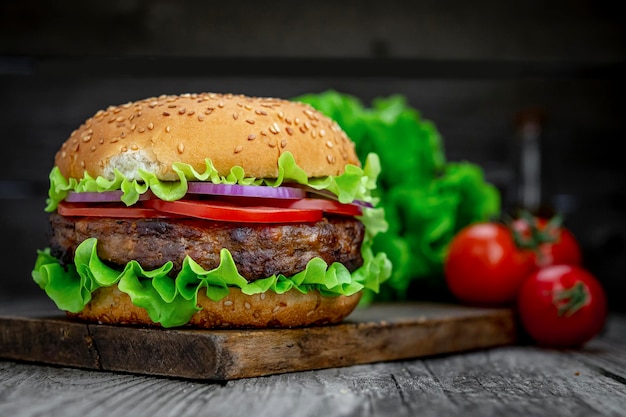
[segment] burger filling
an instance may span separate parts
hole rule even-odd
[[[303,270],[312,258],[320,258],[328,264],[339,262],[352,272],[363,264],[361,246],[364,236],[364,226],[358,219],[345,216],[328,216],[315,223],[270,223],[266,224],[223,222],[194,219],[126,219],[83,217],[66,217],[53,212],[50,217],[53,232],[50,246],[51,254],[65,264],[72,264],[77,246],[87,238],[96,238],[98,242],[98,255],[103,261],[121,268],[134,259],[147,269],[157,269],[170,260],[174,265],[169,275],[175,276],[181,269],[185,257],[189,256],[207,271],[216,268],[220,265],[220,252],[223,247],[229,250],[240,274],[249,282],[275,275],[291,276]]]

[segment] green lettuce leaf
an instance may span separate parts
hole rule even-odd
[[[49,249],[40,251],[32,275],[35,281],[55,303],[59,309],[74,312],[80,312],[90,300],[92,292],[100,288],[117,284],[120,291],[128,294],[134,304],[145,309],[152,321],[159,323],[164,327],[175,327],[185,325],[197,310],[197,298],[199,291],[203,291],[212,301],[219,301],[227,295],[230,287],[234,287],[249,295],[270,291],[281,293],[294,289],[304,293],[315,290],[327,296],[352,295],[364,289],[376,291],[391,274],[391,264],[384,254],[373,255],[369,248],[364,254],[364,264],[351,274],[341,263],[327,264],[319,258],[312,259],[304,270],[291,277],[275,275],[250,283],[240,275],[229,251],[222,248],[219,267],[207,271],[187,256],[180,272],[174,277],[169,276],[172,266],[171,261],[156,270],[145,270],[135,261],[130,261],[121,272],[102,262],[97,254],[97,239],[89,238],[81,243],[76,250],[75,264],[63,267],[56,258],[50,255]]]
[[[443,277],[443,263],[448,246],[453,236],[464,226],[473,222],[498,217],[500,212],[500,194],[496,187],[486,182],[481,168],[469,162],[446,162],[442,137],[433,123],[422,118],[420,112],[409,106],[405,97],[398,95],[373,100],[371,107],[366,107],[355,97],[331,90],[317,94],[307,94],[293,99],[309,104],[336,121],[355,143],[357,152],[362,160],[370,153],[378,154],[382,170],[377,178],[378,186],[373,192],[383,208],[388,229],[377,234],[374,239],[373,250],[386,253],[393,265],[392,277],[384,283],[375,300],[402,300],[412,297],[421,298],[422,294],[409,293],[411,288],[445,288]]]
[[[45,211],[53,212],[70,191],[81,192],[98,192],[119,190],[123,192],[122,201],[129,206],[136,203],[139,199],[140,195],[150,190],[160,199],[170,201],[181,199],[186,193],[188,188],[188,181],[208,181],[218,184],[263,185],[277,187],[285,183],[295,183],[309,186],[318,190],[327,190],[337,195],[340,202],[349,203],[356,199],[376,203],[370,192],[377,186],[376,179],[380,172],[380,162],[376,154],[368,155],[363,168],[348,164],[343,175],[314,178],[308,178],[305,172],[297,165],[291,152],[284,152],[278,159],[279,176],[275,179],[260,179],[246,176],[242,167],[237,166],[232,168],[227,176],[220,176],[210,159],[206,159],[204,173],[197,172],[192,166],[182,163],[173,163],[173,169],[179,177],[179,181],[161,181],[154,174],[139,169],[140,180],[130,180],[115,169],[114,179],[110,180],[100,177],[94,178],[87,173],[79,180],[65,178],[56,165],[49,174],[50,186]]]

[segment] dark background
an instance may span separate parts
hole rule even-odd
[[[77,1],[0,1],[0,133],[3,157],[0,172],[0,259],[4,272],[0,278],[0,295],[15,296],[40,292],[29,276],[37,249],[46,246],[47,217],[43,210],[54,152],[76,127],[100,108],[160,94],[210,91],[286,97],[332,89],[357,96],[368,105],[373,98],[400,93],[441,131],[448,161],[467,160],[483,166],[487,179],[502,190],[505,206],[513,203],[515,170],[510,158],[517,145],[516,117],[527,109],[539,109],[544,117],[541,133],[542,203],[564,213],[568,225],[583,246],[586,265],[606,286],[612,310],[626,310],[626,165],[623,154],[626,62],[626,17],[611,0],[528,0],[521,2],[490,0],[367,1],[267,2],[241,0],[236,2],[141,0]]]

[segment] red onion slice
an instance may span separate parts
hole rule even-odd
[[[292,187],[285,187],[257,186],[253,186],[234,184],[216,184],[208,182],[188,182],[188,193],[195,194],[205,194],[244,197],[276,198],[279,199],[301,199],[306,197],[306,191],[300,188]]]
[[[122,202],[121,198],[123,194],[121,190],[111,190],[113,191],[93,192],[78,192],[70,191],[67,195],[65,199],[66,202],[78,203],[85,202]],[[139,200],[146,200],[152,198],[152,192],[147,192],[139,196]]]

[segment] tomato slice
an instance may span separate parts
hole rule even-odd
[[[362,214],[362,208],[353,204],[344,204],[334,200],[325,199],[305,198],[306,199],[295,200],[285,207],[296,209],[296,208],[303,209],[316,209],[321,210],[326,213],[351,216],[358,216]]]
[[[219,201],[224,201],[239,206],[262,206],[288,209],[319,210],[331,214],[351,216],[358,216],[362,215],[362,207],[355,204],[344,204],[335,200],[314,198],[290,199],[283,199],[253,198],[245,197],[222,197]],[[218,200],[207,200],[210,201],[216,201]]]
[[[77,203],[60,202],[57,208],[58,213],[63,216],[72,217],[78,216],[85,217],[99,217],[122,218],[164,218],[173,217],[153,209],[140,206],[136,206],[128,207],[122,204],[118,205],[114,203],[109,203],[105,205],[100,205]]]
[[[165,213],[175,214],[211,220],[222,221],[260,223],[282,223],[305,222],[315,222],[321,220],[323,215],[322,211],[318,209],[288,208],[260,206],[248,206],[244,207],[232,205],[224,202],[201,200],[188,200],[166,201],[155,199],[144,202],[146,206]]]

